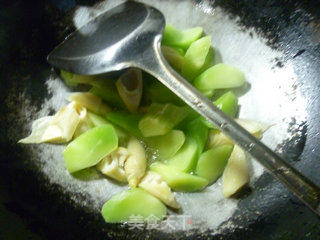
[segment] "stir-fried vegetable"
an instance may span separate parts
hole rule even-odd
[[[209,184],[213,183],[222,175],[222,192],[225,197],[232,197],[248,183],[250,178],[245,154],[241,148],[233,143],[228,137],[186,104],[158,80],[136,68],[129,68],[116,79],[107,79],[106,75],[82,76],[61,70],[61,78],[70,86],[87,84],[91,89],[87,92],[73,92],[67,98],[71,103],[63,107],[53,116],[42,117],[33,123],[31,135],[19,141],[21,143],[40,143],[45,142],[66,143],[73,139],[66,147],[63,154],[67,169],[71,173],[95,166],[95,168],[108,178],[123,183],[128,183],[131,189],[115,195],[103,205],[102,214],[106,222],[128,222],[132,216],[140,216],[145,221],[151,216],[162,220],[166,215],[166,205],[177,210],[180,207],[172,191],[192,192],[201,190]],[[169,64],[231,118],[235,118],[238,112],[238,98],[230,88],[241,87],[245,82],[245,75],[235,67],[221,63],[213,65],[215,51],[211,44],[211,36],[202,36],[204,30],[200,27],[180,31],[167,24],[164,30],[161,49]],[[256,137],[262,138],[263,133],[271,126],[250,120],[234,119],[243,127]]]
[[[214,103],[218,108],[228,115],[233,118],[236,116],[238,109],[238,99],[231,90],[217,99]],[[210,128],[216,128],[213,124],[206,120],[207,119],[202,118],[204,123]]]
[[[180,98],[179,98],[159,81],[154,81],[146,87],[144,91],[145,91],[146,98],[152,102],[157,103],[171,103],[177,105],[182,105],[184,104]]]
[[[71,103],[73,101],[86,108],[94,113],[103,115],[110,111],[110,108],[106,105],[103,103],[101,98],[89,92],[76,92],[78,93],[73,93],[69,95],[68,99]]]
[[[209,55],[209,59],[207,59],[209,52],[211,44],[211,37],[207,36],[203,37],[196,41],[192,43],[185,54],[181,69],[181,73],[184,78],[190,81],[191,81],[201,73],[201,69],[202,70],[207,67],[206,64],[210,64],[211,60],[212,62],[213,54]]]
[[[224,63],[220,63],[218,64],[213,66],[204,72],[199,76],[195,79],[194,84],[196,88],[203,90],[220,89],[240,87],[241,86],[245,83],[245,79],[244,75],[241,71],[236,68],[232,66],[223,64]]]
[[[269,125],[253,121],[241,119],[235,119],[235,121],[253,135],[259,139],[263,138],[262,137],[263,132],[264,132],[272,125]],[[209,131],[208,144],[209,148],[215,147],[227,144],[233,144],[232,140],[223,133],[217,129],[213,129]]]
[[[138,127],[139,120],[141,119],[141,116],[137,114],[132,114],[124,112],[111,112],[106,115],[106,119],[118,126],[121,127],[126,130],[130,133],[137,137],[138,137],[142,136],[141,132]]]
[[[86,112],[85,116],[81,117],[80,116],[80,121],[73,135],[73,138],[77,138],[79,136],[83,133],[87,132],[87,131],[95,126],[92,122],[90,118],[89,119],[89,114],[86,110]]]
[[[145,220],[151,216],[157,219],[163,219],[166,215],[166,208],[164,204],[159,200],[144,190],[139,188],[134,188],[118,194],[114,196],[108,201],[103,205],[101,213],[104,218],[106,222],[127,222],[131,220],[132,216],[141,216]]]
[[[100,161],[106,156],[117,148],[118,144],[118,139],[116,133],[114,129],[111,125],[101,125],[103,126],[93,128],[84,133],[67,145],[63,153],[67,169],[71,173],[96,165]]]
[[[140,142],[135,138],[131,138],[129,141],[127,148],[129,155],[127,160],[125,161],[124,166],[125,173],[130,187],[136,187],[139,183],[141,179],[145,174],[147,162],[146,160],[146,156],[144,148]]]
[[[151,170],[161,175],[165,182],[169,185],[171,189],[178,191],[190,192],[202,190],[208,183],[207,180],[198,176],[189,174],[190,173],[181,172],[172,167],[166,165],[161,163],[155,163],[150,166]]]
[[[91,82],[89,83],[92,87],[89,92],[101,98],[109,105],[118,108],[125,108],[125,105],[118,93],[116,86],[112,80],[106,79],[99,79]]]
[[[246,160],[245,154],[241,148],[239,146],[235,145],[226,167],[223,173],[222,179],[223,183],[223,194],[225,197],[229,197],[233,195],[249,182],[249,173],[248,166]]]
[[[65,143],[71,140],[81,119],[86,113],[86,109],[78,105],[74,102],[72,102],[67,106],[63,107],[53,116],[49,116],[41,118],[35,121],[32,126],[32,131],[31,135],[26,138],[20,140],[19,143],[39,143],[48,142],[61,143]]]
[[[200,38],[203,32],[203,30],[201,27],[197,27],[189,29],[182,31],[180,31],[169,25],[166,25],[166,26],[163,33],[162,44],[164,45],[178,47],[185,49],[186,49],[195,41]]]
[[[69,72],[62,70],[60,72],[61,79],[62,78],[68,86],[70,86],[74,87],[78,85],[79,84],[85,84],[89,83],[93,81],[93,76],[89,76],[79,75]]]
[[[166,134],[185,118],[188,114],[187,108],[183,107],[179,107],[172,104],[157,104],[153,103],[150,107],[147,114],[139,121],[139,128],[142,133],[144,137],[148,137],[162,135]]]
[[[185,135],[183,131],[177,130],[172,130],[167,133],[167,134],[159,136],[144,138],[144,141],[149,147],[154,149],[159,155],[159,159],[168,159],[176,154],[180,148],[181,148],[185,141]]]
[[[173,208],[179,208],[179,205],[176,200],[175,197],[167,183],[162,179],[161,175],[152,171],[148,171],[144,177],[141,181],[139,185],[139,187],[145,190],[162,201],[164,203],[169,206]]]
[[[196,166],[200,154],[203,150],[207,140],[208,129],[206,125],[198,118],[190,122],[189,122],[186,128],[186,140],[184,144],[178,152],[171,158],[167,160],[167,164],[181,171],[186,172],[190,172],[194,170]]]
[[[129,158],[129,153],[127,149],[122,147],[118,147],[118,148],[109,154],[104,158],[97,164],[97,169],[99,170],[105,175],[121,182],[126,182],[127,180],[124,168],[125,161]]]
[[[176,71],[180,72],[184,59],[183,55],[179,52],[173,48],[171,47],[166,46],[162,46],[162,52],[164,56],[169,63]]]
[[[117,89],[121,98],[129,111],[133,113],[136,113],[140,104],[141,99],[142,95],[142,75],[141,70],[137,69],[130,69],[120,76],[121,77],[117,80],[116,85]]]
[[[221,176],[227,163],[229,157],[232,151],[233,147],[232,145],[224,145],[219,147],[213,148],[201,154],[200,158],[199,158],[195,173],[199,176],[205,178],[211,183],[217,180],[217,178]]]

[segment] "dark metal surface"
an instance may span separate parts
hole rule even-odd
[[[14,103],[23,102],[23,96],[16,95],[16,99],[8,101],[8,92],[26,93],[31,97],[32,103],[40,109],[42,101],[48,96],[43,81],[50,72],[50,68],[45,62],[45,56],[61,39],[65,34],[65,27],[68,23],[64,10],[76,2],[70,1],[40,1],[30,5],[21,1],[12,1],[8,3],[1,3],[1,21],[0,44],[2,49],[0,62],[1,86],[1,121],[3,130],[0,136],[1,146],[0,179],[1,192],[6,193],[6,198],[2,200],[6,208],[20,216],[28,229],[50,239],[113,239],[117,238],[128,239],[144,239],[147,235],[155,239],[171,238],[198,239],[204,237],[242,239],[319,239],[319,220],[267,174],[263,175],[255,184],[255,190],[240,201],[239,207],[232,220],[240,226],[231,232],[223,232],[219,235],[211,236],[210,231],[204,233],[192,232],[186,238],[182,232],[172,235],[156,231],[131,231],[127,228],[104,223],[102,218],[85,209],[77,208],[73,203],[70,196],[61,194],[61,186],[49,184],[48,180],[24,159],[32,159],[32,154],[15,143],[20,135],[8,136],[11,128],[20,128],[25,122],[13,121],[15,113]],[[240,22],[245,27],[256,27],[258,31],[268,37],[272,46],[285,52],[286,59],[278,60],[280,66],[289,59],[293,61],[302,92],[308,103],[307,114],[307,127],[304,131],[306,139],[305,144],[300,145],[301,149],[290,149],[290,142],[282,154],[293,161],[299,159],[295,164],[298,169],[318,183],[320,182],[319,144],[320,140],[319,132],[320,86],[319,78],[320,74],[319,34],[319,8],[317,0],[298,3],[273,1],[253,3],[249,1],[235,2],[216,1],[215,5],[219,5],[229,12],[231,17],[240,15]]]

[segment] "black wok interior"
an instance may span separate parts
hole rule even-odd
[[[25,122],[13,120],[16,113],[15,103],[23,100],[20,93],[25,93],[31,100],[31,104],[39,109],[43,100],[49,95],[43,81],[54,72],[46,61],[46,55],[69,33],[73,30],[71,19],[75,5],[92,5],[97,1],[73,0],[44,0],[34,1],[13,0],[0,2],[0,97],[1,101],[0,121],[1,125],[0,142],[0,239],[147,239],[215,239],[320,239],[320,220],[281,185],[266,172],[255,184],[255,190],[243,196],[232,220],[238,227],[231,232],[226,230],[217,235],[212,236],[209,231],[200,233],[196,230],[188,233],[178,232],[173,234],[152,230],[131,230],[127,227],[114,224],[106,224],[100,215],[74,205],[71,196],[63,195],[61,186],[50,184],[48,179],[37,171],[27,159],[33,159],[31,152],[16,143],[22,134],[12,135],[12,129],[20,129]],[[320,4],[319,0],[301,1],[286,0],[252,1],[217,0],[209,1],[212,7],[221,6],[232,18],[238,16],[240,25],[244,28],[254,27],[258,33],[267,38],[270,46],[285,53],[285,58],[277,61],[277,67],[281,67],[287,61],[292,61],[303,97],[307,100],[307,121],[302,127],[303,136],[299,138],[299,144],[292,144],[296,139],[286,143],[282,155],[302,172],[316,183],[320,185],[320,68]],[[9,96],[16,95],[15,99],[8,100]],[[195,5],[202,1],[196,0]]]

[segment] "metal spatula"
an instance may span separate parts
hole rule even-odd
[[[209,99],[204,96],[170,67],[161,53],[161,44],[162,34],[165,24],[165,19],[161,12],[154,8],[137,2],[129,1],[100,15],[73,33],[49,54],[48,59],[49,63],[58,68],[82,75],[89,75],[98,74],[134,67],[140,68],[154,76],[202,116],[214,124],[258,161],[268,169],[303,202],[320,216],[320,189],[313,183],[282,159],[275,153],[216,107]]]

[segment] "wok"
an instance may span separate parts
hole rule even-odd
[[[106,224],[97,210],[114,193],[122,191],[125,187],[109,182],[92,170],[71,177],[64,168],[60,145],[21,146],[16,141],[29,133],[31,121],[40,116],[52,114],[64,103],[63,95],[68,89],[58,78],[56,73],[47,63],[45,57],[66,35],[100,12],[122,1],[82,1],[70,0],[18,1],[0,2],[0,41],[1,117],[0,204],[0,237],[6,239],[213,239],[319,239],[320,233],[319,219],[256,163],[252,161],[253,174],[250,188],[236,200],[222,200],[217,192],[219,182],[204,192],[179,196],[184,210],[181,214],[192,217],[192,224],[188,228],[178,227],[174,229],[145,229],[133,228],[127,225]],[[161,10],[172,25],[183,28],[199,25],[203,26],[206,34],[211,35],[216,49],[216,60],[236,65],[245,72],[249,83],[246,88],[239,91],[242,117],[276,124],[266,135],[263,141],[316,183],[320,185],[320,136],[319,132],[320,100],[320,5],[318,1],[218,1],[179,1],[159,0],[147,2]]]

